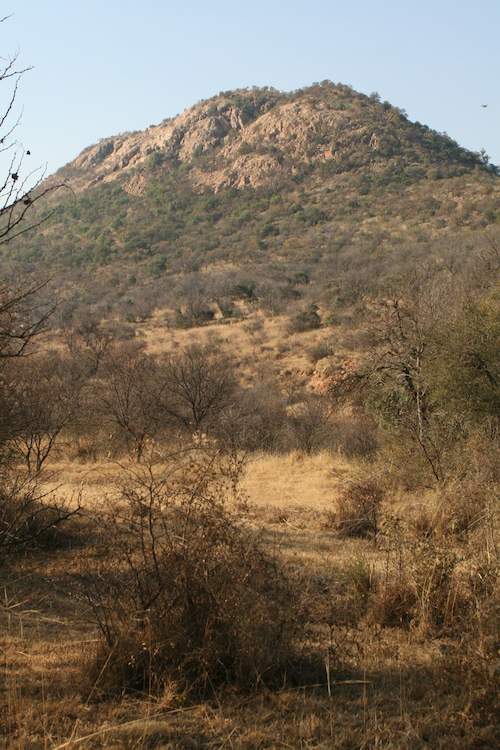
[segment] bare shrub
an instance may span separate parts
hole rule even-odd
[[[213,346],[193,344],[163,363],[160,369],[160,375],[162,386],[162,394],[158,402],[164,413],[180,425],[191,430],[198,431],[202,428],[206,430],[209,424],[217,420],[223,411],[232,403],[236,388],[235,363],[225,354]]]
[[[150,466],[125,477],[116,509],[99,521],[103,534],[102,543],[107,555],[106,572],[90,573],[84,580],[84,591],[103,638],[87,673],[97,691],[105,694],[133,690],[162,691],[166,686],[175,682],[181,689],[203,693],[222,683],[234,682],[243,687],[282,680],[293,650],[293,639],[301,622],[290,582],[277,562],[266,553],[254,533],[240,525],[227,503],[228,496],[233,493],[238,472],[223,459],[199,453],[160,471]]]
[[[305,348],[309,361],[315,365],[319,360],[332,356],[334,353],[334,348],[332,342],[323,340],[315,343]]]
[[[44,492],[37,481],[17,475],[3,476],[0,486],[0,558],[14,551],[39,548],[49,549],[61,546],[72,532],[66,523],[80,513],[80,503],[69,504],[61,501],[52,493]]]
[[[294,447],[302,451],[308,455],[326,446],[330,441],[330,432],[328,415],[325,402],[319,397],[309,395],[296,405],[289,412],[288,420],[292,443]]]
[[[53,352],[32,357],[22,358],[15,362],[14,370],[10,374],[12,394],[16,401],[16,407],[10,446],[18,458],[22,459],[31,475],[39,473],[59,441],[64,430],[68,428],[76,418],[80,405],[80,397],[86,381],[86,371],[73,359]]]
[[[96,390],[97,402],[102,422],[110,428],[110,440],[123,442],[132,456],[139,462],[148,442],[156,437],[163,426],[160,404],[163,387],[155,360],[146,354],[137,345],[127,344],[108,349],[100,367],[100,377]]]
[[[216,435],[221,443],[236,447],[241,450],[275,452],[287,450],[287,415],[285,398],[273,381],[266,381],[250,389],[246,389],[241,391],[237,400],[229,409],[225,409],[216,426]]]
[[[370,418],[364,414],[352,414],[339,416],[332,421],[331,429],[334,442],[338,449],[348,458],[361,458],[370,459],[376,454],[378,447],[378,443],[376,426]]]
[[[385,492],[379,481],[373,478],[355,480],[347,485],[338,500],[334,521],[337,530],[342,536],[355,537],[372,537],[376,536],[379,526],[380,508]]]
[[[74,321],[72,327],[64,331],[66,344],[70,353],[76,361],[80,361],[90,374],[95,375],[103,358],[113,342],[121,339],[117,329],[110,329],[109,326],[104,326],[97,316],[87,312]]]

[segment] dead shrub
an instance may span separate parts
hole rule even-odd
[[[80,506],[78,502],[71,504],[62,501],[55,497],[54,493],[44,492],[37,479],[15,475],[4,476],[0,486],[0,557],[15,551],[38,548],[51,549],[62,546],[74,536],[74,530],[68,522],[80,514]]]
[[[495,495],[495,488],[487,485],[481,486],[474,482],[464,481],[453,483],[437,492],[431,503],[421,509],[408,523],[409,528],[418,539],[440,539],[452,537],[458,542],[466,542],[471,540],[475,532],[479,531],[492,520],[493,514],[491,501]]]
[[[407,627],[411,624],[414,614],[416,602],[416,594],[412,585],[407,578],[402,579],[386,580],[377,587],[369,602],[368,622],[385,627]]]
[[[474,531],[481,527],[488,516],[489,494],[489,488],[469,481],[469,482],[456,483],[448,487],[441,493],[440,506],[436,516],[435,530],[443,536],[452,535],[463,541]],[[490,494],[493,498],[493,489]]]
[[[375,455],[378,448],[378,444],[376,426],[370,418],[362,414],[351,414],[338,417],[333,421],[331,429],[334,441],[339,450],[348,458],[355,458],[372,459]]]
[[[132,691],[161,692],[174,682],[183,690],[205,693],[222,683],[233,683],[245,689],[282,680],[293,654],[294,640],[301,622],[296,593],[280,565],[267,554],[255,533],[242,526],[228,505],[227,498],[234,493],[237,479],[232,468],[212,457],[199,455],[160,471],[152,467],[143,467],[125,478],[116,509],[100,522],[106,554],[105,572],[90,571],[83,580],[83,593],[92,610],[102,638],[98,649],[86,672],[97,693],[110,694]]]
[[[340,496],[338,502],[335,517],[335,525],[337,530],[342,536],[353,537],[375,537],[378,531],[380,512],[380,508],[385,492],[379,481],[373,478],[368,478],[354,481],[348,484]]]

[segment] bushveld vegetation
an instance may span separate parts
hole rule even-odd
[[[15,671],[18,643],[48,644],[46,634],[38,642],[32,629],[51,619],[37,591],[35,568],[57,571],[58,583],[44,582],[44,596],[72,604],[66,617],[89,643],[73,657],[73,680],[66,682],[63,659],[50,687],[40,687],[33,672],[25,689],[19,676],[4,672],[6,742],[35,747],[49,742],[128,747],[220,743],[231,736],[234,747],[297,746],[329,746],[446,747],[451,735],[457,747],[493,746],[497,600],[498,394],[498,292],[491,272],[499,263],[494,242],[473,255],[464,271],[423,269],[379,299],[369,299],[357,323],[372,332],[355,361],[340,369],[329,341],[322,388],[315,392],[300,380],[280,379],[279,368],[249,379],[235,352],[208,339],[153,355],[139,338],[118,341],[104,322],[90,320],[43,343],[43,334],[10,349],[18,314],[2,318],[2,522],[0,538],[6,666]],[[298,506],[262,500],[251,476],[267,458],[274,460],[266,491],[271,498],[291,457],[305,477],[316,456],[333,483],[320,504],[308,508],[307,489]],[[63,477],[70,463],[94,478],[74,485]],[[23,329],[37,331],[38,305],[29,304]],[[276,705],[273,723],[265,718],[263,695],[268,705],[284,701],[285,713]],[[193,710],[198,728],[178,717]],[[256,320],[248,333],[258,336],[266,326]],[[80,718],[83,705],[91,708],[92,720]],[[219,718],[200,717],[200,704]],[[138,719],[132,726],[121,720],[132,713]],[[240,704],[256,706],[253,719]],[[63,708],[62,699],[72,701],[70,716]],[[436,721],[447,736],[439,739]],[[332,716],[344,718],[333,728]],[[30,703],[29,720],[21,718]]]
[[[145,198],[134,200],[118,185],[102,185],[58,207],[50,223],[9,249],[12,272],[27,274],[16,283],[6,270],[0,291],[0,562],[2,655],[0,740],[5,748],[272,748],[486,748],[495,746],[498,588],[499,388],[499,249],[494,226],[498,206],[494,170],[449,140],[410,123],[389,105],[328,83],[305,92],[317,107],[333,96],[340,110],[393,123],[393,136],[376,155],[377,170],[362,170],[367,151],[355,143],[336,166],[334,192],[325,164],[284,176],[286,190],[207,193],[193,191],[181,166],[174,176],[161,172],[163,157],[148,162],[154,177]],[[59,275],[59,307],[47,303],[55,285],[34,283],[31,270],[49,259]],[[282,95],[268,91],[235,101],[248,119]],[[19,194],[1,215],[8,240],[13,218],[24,212],[26,195]],[[102,281],[89,285],[79,271],[103,266]],[[460,192],[473,176],[478,192],[467,208]],[[207,169],[218,154],[198,153],[197,167]],[[359,216],[376,219],[370,232],[358,231]],[[449,205],[429,185],[447,183]],[[310,155],[327,146],[325,134],[317,134]],[[422,224],[431,229],[426,237],[411,236]],[[111,149],[102,145],[97,159],[106,159]],[[386,210],[395,223],[378,221]],[[410,224],[403,243],[401,221]],[[117,256],[128,263],[118,272]]]
[[[267,314],[287,313],[295,321],[313,305],[324,305],[327,318],[339,306],[361,303],[365,295],[386,288],[393,278],[428,258],[465,257],[485,229],[496,235],[500,208],[497,170],[484,156],[461,149],[450,137],[410,121],[396,108],[343,86],[326,82],[287,95],[267,90],[226,92],[196,107],[193,116],[210,127],[230,107],[248,126],[283,110],[285,127],[278,143],[271,132],[253,141],[244,129],[233,128],[215,144],[185,159],[167,150],[153,152],[158,157],[136,167],[132,174],[119,168],[103,181],[91,159],[83,168],[69,163],[54,179],[72,184],[84,175],[85,190],[51,192],[48,205],[33,206],[33,216],[47,221],[8,244],[1,257],[5,277],[23,273],[36,280],[48,268],[54,279],[47,287],[48,294],[58,293],[58,316],[66,322],[77,321],[89,313],[101,319],[117,316],[132,323],[149,319],[155,309],[169,309],[169,324],[184,327],[208,323],[221,314],[226,321],[241,314],[242,304],[260,308]],[[211,175],[225,163],[236,175],[239,168],[231,144],[244,140],[249,159],[259,159],[261,150],[272,153],[279,149],[273,180],[245,187],[222,184],[215,193],[209,186],[196,184],[196,175]],[[318,118],[323,112],[326,125],[309,126],[310,117]],[[141,181],[139,194],[130,188],[129,179]],[[286,106],[294,107],[295,116],[288,124]],[[197,130],[189,131],[191,139],[201,138]]]

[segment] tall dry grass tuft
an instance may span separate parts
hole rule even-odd
[[[498,555],[495,549],[484,543],[488,536],[488,530],[484,517],[481,528],[483,535],[465,546],[450,545],[449,539],[426,534],[416,539],[413,526],[408,527],[396,516],[385,520],[378,542],[382,551],[385,547],[386,560],[384,568],[375,578],[367,605],[367,618],[369,622],[385,627],[410,627],[422,637],[449,636],[454,637],[468,633],[477,633],[483,614],[489,612],[495,597],[495,585],[498,575]]]
[[[381,482],[375,478],[369,477],[352,481],[347,484],[337,501],[337,509],[331,519],[339,534],[348,537],[376,537],[379,527],[380,511],[385,492]]]

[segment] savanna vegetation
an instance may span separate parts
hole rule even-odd
[[[443,247],[451,247],[454,258],[467,254],[483,231],[497,232],[500,203],[497,169],[484,153],[475,154],[460,147],[450,137],[408,120],[405,113],[374,95],[366,97],[341,84],[326,82],[288,94],[265,89],[224,92],[192,109],[188,126],[176,117],[165,132],[166,145],[147,146],[153,151],[133,168],[128,166],[129,155],[115,162],[110,174],[95,171],[116,157],[121,138],[107,140],[58,172],[47,184],[52,187],[63,182],[76,189],[55,191],[32,212],[43,223],[7,245],[1,256],[5,277],[21,273],[38,280],[54,276],[47,292],[58,291],[59,315],[67,321],[90,313],[103,319],[113,315],[130,321],[148,319],[155,310],[169,309],[173,322],[186,326],[209,321],[216,312],[229,319],[239,313],[238,299],[272,313],[289,310],[292,316],[311,304],[327,303],[328,315],[336,302],[360,301],[364,294],[386,287],[390,276],[406,272],[426,258],[441,257]],[[247,165],[255,185],[240,185],[229,176],[212,190],[210,175],[237,175]],[[140,134],[132,155],[155,129]]]
[[[186,166],[162,172],[162,154],[147,163],[152,177],[145,193],[134,198],[118,184],[104,184],[68,198],[47,197],[55,211],[42,226],[29,189],[8,197],[3,214],[5,271],[0,289],[0,562],[1,606],[0,741],[5,748],[490,748],[497,744],[495,681],[498,677],[499,293],[498,191],[494,167],[382,102],[326,83],[286,97],[272,91],[226,94],[249,120],[282,99],[353,109],[365,125],[378,121],[384,143],[367,168],[368,147],[346,145],[334,169],[312,158],[331,136],[320,132],[310,141],[311,163],[301,171],[283,172],[275,189],[193,191]],[[210,169],[217,152],[194,155],[198,169]],[[32,222],[22,238],[12,238],[23,222]],[[40,281],[50,266],[53,279]],[[100,161],[112,152],[103,145]]]

